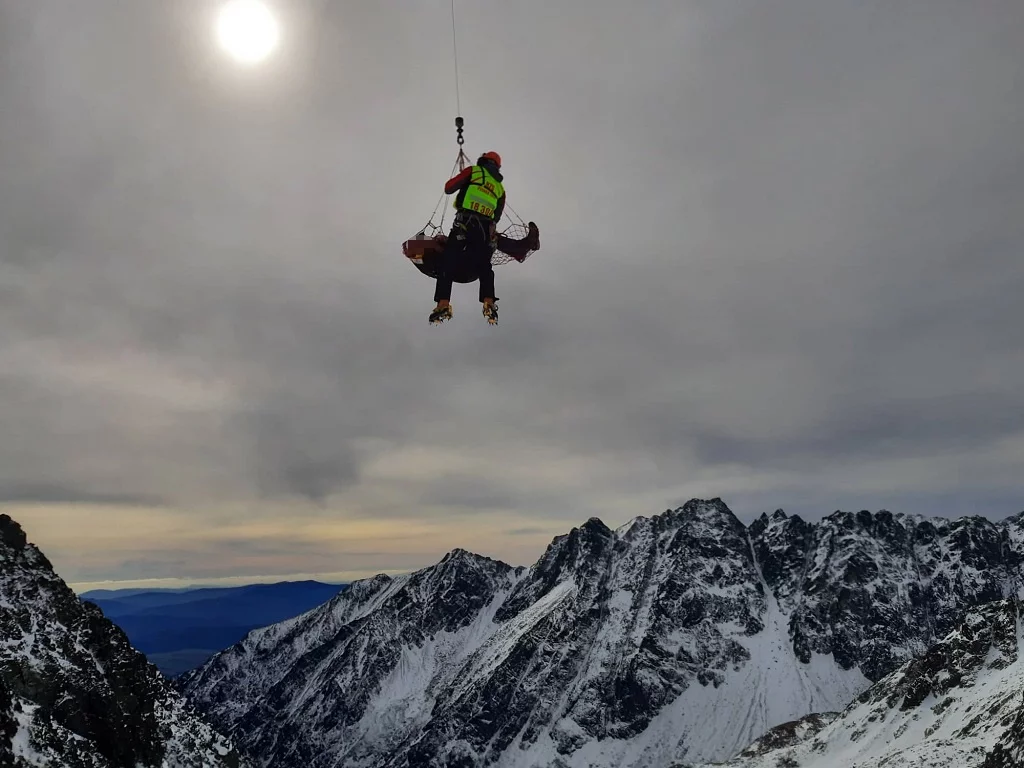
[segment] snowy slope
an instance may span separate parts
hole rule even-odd
[[[1018,603],[1013,599],[993,603],[972,611],[962,624],[920,658],[909,662],[862,694],[839,717],[826,724],[815,724],[787,740],[773,732],[747,749],[741,757],[727,764],[736,768],[776,768],[780,766],[807,768],[884,768],[980,768],[998,766],[1020,766],[1020,725],[1024,715],[1024,661],[1020,654],[1022,632]]]
[[[28,542],[22,529],[6,515],[0,515],[0,764],[22,766],[132,766],[136,768],[234,768],[242,762],[230,742],[208,726],[143,657],[131,648],[125,636],[92,604],[81,602],[55,573],[43,554]]]
[[[408,576],[360,581],[330,603],[291,621],[255,632],[182,680],[183,691],[218,725],[269,766],[396,768],[407,766],[640,768],[728,759],[773,727],[816,713],[842,711],[854,697],[920,654],[955,626],[967,607],[1018,592],[1021,580],[1019,543],[1014,522],[924,520],[885,512],[836,513],[813,525],[779,511],[745,528],[720,499],[698,500],[651,518],[639,517],[614,532],[595,518],[555,540],[532,568],[521,570],[458,550],[434,566]]]
[[[454,672],[496,631],[492,616],[522,572],[505,564],[455,549],[433,568],[392,579],[383,575],[354,584],[325,605],[289,621],[250,633],[243,641],[180,680],[192,697],[200,701],[214,722],[234,731],[253,754],[266,755],[266,765],[363,765],[378,751],[390,751],[429,719],[436,691],[446,691],[454,684]]]

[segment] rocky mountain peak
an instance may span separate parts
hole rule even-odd
[[[241,760],[230,744],[197,717],[146,658],[132,648],[123,632],[106,618],[95,604],[80,601],[13,520],[0,515],[0,711],[0,729],[14,732],[15,757],[27,765],[109,766],[130,768],[169,765],[235,768]]]
[[[471,552],[462,548],[455,548],[449,552],[435,565],[428,569],[467,569],[486,572],[499,573],[506,573],[514,569],[513,567],[501,561]]]
[[[752,523],[748,532],[758,565],[765,583],[785,610],[791,610],[794,606],[794,601],[802,595],[805,587],[804,576],[810,565],[815,543],[815,527],[796,515],[790,517],[778,509],[771,517],[764,514]]]
[[[541,557],[530,570],[535,577],[547,581],[557,581],[563,574],[578,573],[582,570],[587,570],[605,556],[614,542],[614,534],[599,518],[593,517],[582,525],[573,528],[566,534],[555,537]]]
[[[961,623],[966,607],[1000,599],[1020,583],[1019,561],[1010,556],[1024,548],[1006,525],[968,518],[953,522],[888,512],[837,512],[814,524],[780,510],[761,516],[746,529],[720,499],[697,499],[653,517],[636,517],[614,531],[594,517],[553,540],[537,562],[523,572],[455,550],[432,568],[392,579],[356,602],[340,597],[328,631],[321,622],[260,631],[246,647],[226,651],[188,681],[192,696],[260,753],[272,754],[282,767],[348,764],[377,768],[422,765],[523,768],[538,765],[651,767],[728,758],[778,724],[787,724],[764,749],[795,743],[813,730],[827,731],[830,715],[804,720],[808,714],[838,712],[873,683],[900,669]],[[989,662],[1012,657],[996,643],[985,654]]]
[[[836,536],[857,536],[885,542],[890,546],[901,547],[907,543],[908,531],[903,523],[907,518],[895,515],[887,510],[883,509],[876,512],[862,510],[855,512],[837,511],[823,519],[822,525],[833,529]]]
[[[1024,525],[1024,511],[1017,513],[1009,516],[1000,521],[999,524],[1004,526],[1017,525]]]
[[[770,516],[765,511],[748,526],[748,533],[751,539],[755,539],[762,535],[769,527],[779,525],[787,521],[790,517],[781,509],[776,509]]]
[[[5,514],[0,514],[0,541],[9,551],[16,552],[22,550],[27,544],[27,539],[26,535],[18,523]]]
[[[602,520],[596,517],[590,517],[580,528],[579,530],[589,535],[601,538],[608,538],[612,536],[612,532]]]
[[[745,527],[721,498],[716,497],[711,499],[693,499],[687,502],[682,506],[667,514],[683,518],[692,524],[701,524],[712,527],[744,531]]]
[[[599,518],[591,517],[583,525],[571,529],[569,533],[555,537],[539,560],[528,570],[511,595],[498,610],[495,620],[502,621],[506,620],[551,592],[560,583],[570,581],[587,590],[596,588],[614,550],[616,535]]]

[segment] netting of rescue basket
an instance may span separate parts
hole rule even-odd
[[[455,122],[459,152],[449,177],[453,177],[471,164],[464,150],[464,120],[461,116],[461,101],[455,16],[455,0],[451,1],[451,9],[453,52],[457,116]],[[526,239],[529,233],[529,225],[506,203],[501,220],[498,222],[497,231],[500,236],[511,240],[522,241]],[[447,210],[446,193],[442,192],[428,222],[416,235],[416,239],[432,238],[440,234],[444,235],[444,223]],[[534,249],[526,250],[522,256],[514,256],[503,251],[498,247],[493,253],[491,263],[496,266],[515,260],[522,262],[533,253]],[[435,223],[440,211],[440,220]]]
[[[506,203],[502,217],[497,226],[497,232],[501,237],[521,242],[529,236],[529,226],[513,208]],[[446,193],[442,192],[429,220],[418,232],[417,239],[433,238],[439,235],[448,235],[445,231],[445,221],[449,206]],[[502,250],[499,245],[492,254],[491,263],[495,266],[506,264],[514,260],[520,262],[525,261],[535,250],[530,248],[521,256],[514,256]],[[459,155],[451,172],[452,177],[469,165],[468,158],[460,146]]]

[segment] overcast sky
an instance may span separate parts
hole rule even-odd
[[[496,268],[501,320],[495,329],[481,316],[475,286],[455,285],[453,322],[430,327],[433,284],[402,259],[400,245],[426,222],[455,161],[455,93],[449,0],[276,0],[283,36],[276,55],[259,67],[243,68],[221,54],[212,35],[215,1],[0,0],[0,508],[20,522],[69,583],[251,580],[308,574],[337,579],[423,567],[457,545],[516,564],[532,564],[552,537],[595,515],[612,526],[699,498],[719,496],[745,521],[779,507],[814,519],[840,508],[1001,517],[1024,510],[1024,8],[1020,0],[558,0],[456,0],[462,107],[469,153],[501,152],[510,206],[540,226],[542,249],[526,262]]]

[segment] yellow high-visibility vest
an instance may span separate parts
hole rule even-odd
[[[470,210],[490,218],[494,216],[498,202],[504,192],[503,184],[481,166],[473,166],[469,185],[466,191],[461,204],[462,209]],[[459,207],[457,202],[454,207]]]

